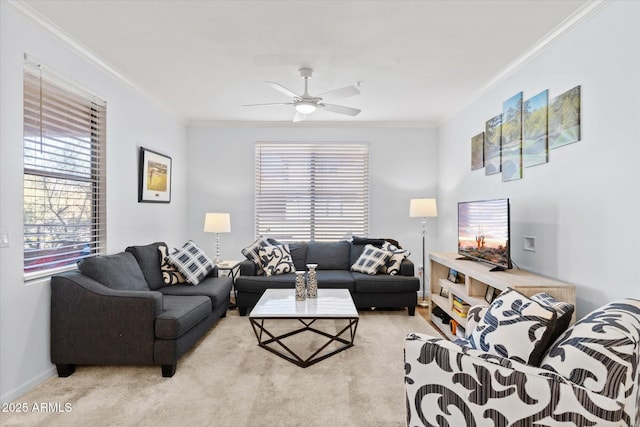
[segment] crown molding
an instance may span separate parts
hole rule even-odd
[[[467,102],[454,110],[444,115],[438,122],[438,126],[441,126],[465,109],[470,106],[525,65],[540,55],[556,42],[608,6],[616,0],[589,0],[572,14],[523,53],[519,57],[504,68],[470,97]]]
[[[282,128],[391,128],[434,129],[438,128],[438,124],[431,122],[419,122],[365,121],[306,121],[302,122],[280,121],[239,121],[199,120],[191,120],[187,122],[187,126],[195,128],[210,127],[260,128],[264,128],[268,127],[273,128],[277,127]]]
[[[110,64],[72,36],[63,30],[54,23],[40,14],[30,6],[21,0],[11,0],[2,2],[29,22],[45,30],[61,43],[69,47],[83,59],[93,64],[104,71],[139,93],[164,112],[177,120],[183,124],[187,122],[186,118],[182,117],[157,98],[142,88],[127,77],[115,67]]]

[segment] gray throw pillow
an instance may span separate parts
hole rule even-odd
[[[160,267],[161,265],[161,258],[158,248],[162,245],[167,246],[162,242],[156,242],[151,244],[142,246],[131,246],[126,248],[125,251],[133,254],[136,259],[151,290],[157,290],[165,285]]]
[[[150,290],[140,267],[134,256],[127,251],[112,255],[99,256],[83,259],[78,264],[78,268],[81,273],[89,277],[114,290],[125,290],[146,291]]]

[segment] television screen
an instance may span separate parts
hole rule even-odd
[[[509,245],[510,235],[510,222],[509,199],[498,199],[484,201],[458,202],[458,253],[469,258],[487,262],[503,269],[511,269],[510,249]]]

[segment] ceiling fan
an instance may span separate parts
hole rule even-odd
[[[305,120],[308,114],[312,113],[318,109],[323,109],[330,112],[352,116],[358,115],[362,110],[354,108],[332,104],[328,104],[323,102],[324,97],[342,98],[360,94],[360,91],[353,85],[325,92],[316,96],[311,96],[308,92],[308,80],[312,77],[313,71],[311,68],[299,68],[300,75],[304,80],[305,85],[303,94],[299,95],[279,84],[274,82],[265,82],[270,86],[276,90],[292,98],[293,102],[285,103],[276,103],[248,104],[242,106],[262,106],[285,105],[291,105],[297,110],[292,122],[299,122]]]

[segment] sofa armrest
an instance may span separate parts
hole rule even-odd
[[[399,274],[403,276],[413,276],[415,275],[415,271],[414,264],[412,261],[407,258],[405,258],[402,262],[400,266],[400,270]]]
[[[153,364],[153,346],[155,339],[155,319],[163,310],[163,297],[160,292],[148,291],[113,290],[78,272],[71,272],[51,277],[51,361],[57,364],[136,364],[140,363]]]
[[[444,339],[418,334],[409,334],[405,340],[405,383],[408,426],[427,425],[472,425],[483,426],[506,425],[560,425],[564,422],[579,425],[613,426],[629,420],[621,403],[576,385],[559,375],[541,368],[533,367],[476,350],[461,347]]]
[[[257,264],[254,262],[249,260],[245,260],[240,263],[239,268],[239,275],[244,276],[257,276],[258,268]]]
[[[213,270],[212,270],[207,274],[206,278],[215,278],[219,277],[219,268],[216,266],[214,266]]]

